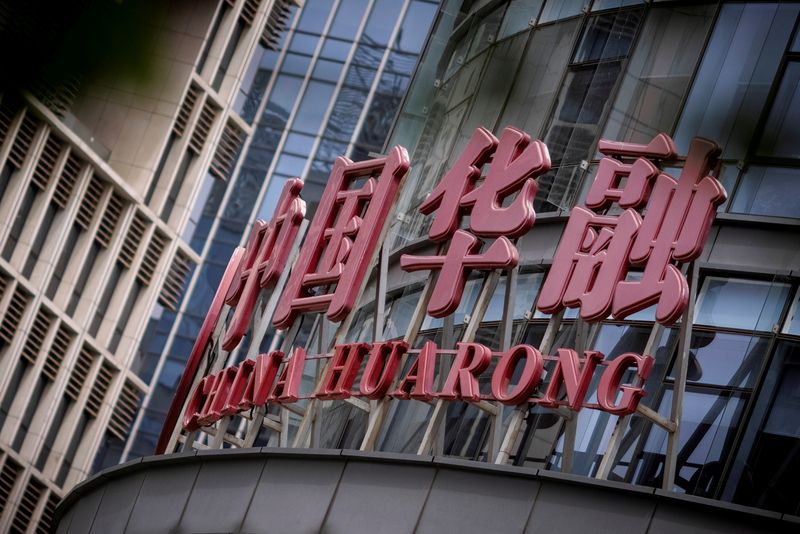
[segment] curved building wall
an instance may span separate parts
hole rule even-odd
[[[797,525],[777,514],[695,498],[681,498],[670,493],[609,482],[591,482],[581,478],[529,469],[511,469],[430,456],[367,454],[333,450],[299,452],[255,449],[233,452],[218,451],[147,458],[105,471],[79,486],[61,503],[55,518],[58,533],[123,532],[267,532],[394,533],[489,532],[522,533],[546,532],[583,533],[590,524],[592,533],[627,532],[631,534],[686,533],[721,533],[792,532]]]
[[[482,125],[498,136],[505,126],[514,125],[547,143],[554,166],[538,183],[535,227],[517,243],[521,258],[513,306],[504,299],[506,278],[502,275],[475,340],[499,351],[504,307],[510,307],[512,343],[539,345],[549,320],[534,305],[572,207],[582,202],[600,157],[596,150],[598,138],[645,143],[662,130],[673,137],[681,155],[686,155],[690,138],[700,136],[715,140],[725,149],[714,172],[728,192],[700,259],[697,303],[681,422],[675,491],[795,514],[800,513],[800,494],[790,475],[800,468],[797,385],[800,350],[798,194],[800,190],[797,133],[790,117],[799,112],[796,25],[800,4],[757,2],[596,2],[582,11],[584,2],[511,2],[445,2],[386,147],[398,144],[408,147],[413,167],[400,200],[400,212],[390,232],[391,248],[383,339],[396,339],[404,335],[428,273],[404,273],[398,266],[400,253],[431,254],[426,235],[431,219],[415,210],[446,170],[451,168],[475,128]],[[643,486],[662,487],[668,433],[639,415],[632,417],[609,478]],[[514,465],[561,471],[565,421],[544,409],[533,407],[509,460]],[[491,432],[488,415],[474,406],[454,401],[447,408],[444,431],[435,448],[445,456],[487,461]],[[416,452],[433,409],[427,402],[394,402],[375,446],[379,451]],[[587,409],[579,414],[572,474],[595,476],[617,417]],[[599,328],[595,348],[611,358],[629,351],[641,353],[653,328],[653,310],[646,310],[621,321],[605,321]],[[655,349],[656,366],[647,383],[645,405],[667,417],[671,406],[678,326],[663,330]],[[322,406],[326,424],[318,445],[335,448],[359,448],[369,415],[347,402],[329,401]],[[483,281],[469,280],[459,311],[445,320],[426,318],[414,346],[431,339],[448,349],[460,338]],[[347,341],[373,340],[374,279],[348,334]],[[577,329],[574,310],[568,310],[553,347],[574,346]],[[664,171],[679,176],[681,164]]]

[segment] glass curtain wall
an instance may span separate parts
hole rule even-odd
[[[534,233],[545,232],[556,242],[570,208],[581,202],[601,155],[595,151],[598,138],[644,143],[663,130],[671,135],[684,156],[691,138],[699,135],[718,141],[725,149],[715,171],[730,195],[719,211],[718,224],[745,232],[752,228],[774,229],[787,237],[782,244],[783,268],[735,258],[724,266],[702,261],[679,443],[676,491],[794,514],[800,512],[800,493],[790,481],[800,462],[797,385],[800,353],[800,299],[796,274],[798,170],[794,117],[800,112],[800,37],[798,33],[798,2],[641,2],[626,0],[559,2],[515,0],[508,2],[444,2],[387,143],[407,146],[413,165],[389,239],[393,255],[419,246],[431,222],[415,209],[460,154],[474,128],[482,125],[497,134],[511,124],[548,143],[554,170],[539,180]],[[668,434],[641,416],[632,416],[614,463],[610,479],[661,487]],[[512,460],[516,464],[560,471],[564,448],[563,420],[547,409],[531,408]],[[539,259],[527,260],[523,249],[516,302],[511,312],[513,341],[539,345],[549,319],[533,307],[553,250]],[[489,435],[488,417],[473,406],[453,401],[447,409],[445,429],[437,450],[446,455],[486,461]],[[376,448],[383,451],[416,452],[432,408],[426,403],[409,401],[393,403]],[[579,414],[572,473],[595,476],[617,417],[586,409]],[[656,366],[647,381],[645,405],[669,417],[675,379],[672,367],[678,348],[678,325],[663,330],[655,343]],[[623,321],[603,321],[594,347],[612,359],[625,352],[642,352],[653,329],[653,310],[645,310]],[[413,345],[420,346],[427,338],[451,349],[473,309],[481,279],[469,280],[458,312],[443,320],[426,319]],[[323,411],[334,422],[322,440],[326,447],[358,447],[367,421],[363,412],[344,402],[325,402]],[[387,294],[384,339],[403,337],[423,286],[416,280]],[[502,277],[475,340],[498,349],[506,279]],[[348,333],[349,341],[372,340],[374,303],[370,294]],[[578,326],[574,310],[567,310],[554,347],[574,346]],[[681,163],[666,171],[678,177]]]
[[[425,0],[315,0],[292,10],[289,24],[276,52],[260,46],[253,57],[234,107],[254,130],[239,159],[238,165],[227,181],[210,178],[193,213],[193,222],[184,237],[203,259],[191,280],[180,313],[155,310],[141,343],[136,366],[144,380],[155,376],[156,386],[134,426],[126,451],[127,458],[152,454],[172,396],[198,332],[233,249],[243,241],[254,218],[270,219],[285,180],[296,175],[306,180],[303,196],[308,204],[307,218],[312,216],[336,156],[345,155],[355,160],[367,158],[370,152],[380,152],[438,8],[438,2]]]

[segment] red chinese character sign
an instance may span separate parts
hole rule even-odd
[[[268,224],[259,219],[255,223],[246,248],[246,252],[231,286],[226,296],[226,303],[236,307],[222,345],[223,349],[230,351],[238,345],[247,329],[261,290],[274,287],[280,275],[285,269],[289,254],[305,215],[305,203],[299,196],[304,183],[295,177],[287,181],[282,191],[272,220]]]
[[[268,223],[259,219],[255,223],[246,248],[236,247],[221,280],[179,382],[158,441],[156,452],[161,454],[167,446],[172,428],[177,421],[183,404],[187,398],[194,378],[204,358],[214,343],[212,336],[220,320],[225,320],[223,313],[225,304],[236,306],[221,345],[227,352],[238,346],[248,326],[261,290],[273,288],[279,277],[286,267],[291,248],[296,239],[305,214],[305,203],[299,196],[304,182],[295,178],[286,181],[272,219]]]
[[[341,156],[337,159],[298,259],[293,268],[284,293],[277,307],[273,320],[274,325],[282,330],[290,327],[298,313],[325,312],[330,321],[340,321],[346,317],[355,303],[371,259],[380,239],[387,218],[396,197],[400,182],[410,168],[407,151],[401,147],[394,147],[386,157],[355,163]],[[350,188],[361,179],[364,183],[360,187]]]
[[[513,127],[507,127],[498,141],[487,129],[477,128],[453,168],[445,175],[419,208],[424,215],[436,212],[428,235],[432,242],[451,241],[445,255],[429,256],[402,255],[401,266],[405,271],[440,270],[439,275],[428,305],[428,314],[434,317],[444,317],[457,310],[470,270],[510,269],[517,265],[519,257],[516,247],[511,240],[523,235],[532,228],[535,220],[533,201],[537,191],[536,177],[550,170],[549,154],[545,145],[538,140],[532,142],[529,135]],[[475,187],[483,166],[491,161],[490,168],[483,183]],[[497,238],[482,253],[483,243],[478,237]],[[462,217],[468,213],[470,217],[469,229],[460,229]],[[505,206],[507,197],[517,195]]]
[[[162,453],[184,404],[184,430],[190,432],[257,407],[266,415],[266,404],[285,405],[302,400],[403,399],[494,403],[517,406],[523,414],[531,404],[574,411],[586,406],[622,416],[636,411],[654,361],[651,355],[627,353],[610,360],[596,351],[557,348],[555,357],[528,345],[519,345],[498,353],[467,338],[454,349],[439,349],[430,341],[421,349],[410,349],[410,340],[344,344],[337,338],[332,352],[313,355],[285,340],[282,348],[219,371],[224,357],[239,345],[247,329],[266,328],[268,311],[252,319],[262,290],[274,288],[282,272],[287,283],[275,306],[272,322],[278,329],[288,329],[300,313],[323,313],[331,321],[343,321],[353,311],[383,235],[402,180],[411,167],[405,150],[396,146],[385,157],[357,163],[338,157],[297,260],[290,265],[290,251],[297,243],[305,212],[300,179],[287,181],[271,222],[256,221],[246,248],[235,251],[191,357],[158,445]],[[656,321],[668,325],[679,318],[689,302],[688,282],[678,267],[699,257],[725,190],[709,173],[720,152],[718,145],[704,139],[693,139],[678,180],[659,170],[659,166],[679,159],[672,139],[661,133],[646,145],[600,141],[598,148],[604,155],[583,206],[573,208],[536,306],[547,314],[578,306],[582,320],[595,323],[610,316],[619,319],[656,304]],[[400,263],[405,271],[430,270],[437,274],[427,307],[416,312],[442,318],[456,311],[471,270],[511,269],[520,261],[515,242],[534,227],[537,178],[551,169],[547,146],[511,126],[497,138],[484,128],[476,128],[463,152],[418,209],[432,218],[428,238],[440,247],[435,256],[402,255]],[[313,392],[300,391],[306,360],[326,361],[320,380]],[[206,377],[195,377],[201,359],[211,352],[216,359]],[[491,393],[481,392],[478,380],[491,369]],[[296,435],[304,434],[315,411],[308,408]],[[599,375],[595,402],[587,402],[591,382]],[[252,429],[261,429],[261,419],[251,411]],[[214,332],[220,332],[222,351],[215,352]],[[622,382],[632,369],[637,377],[631,385]],[[453,358],[448,372],[440,360],[442,355]],[[544,361],[554,362],[551,372],[544,376]],[[439,388],[434,384],[437,372],[445,379]],[[232,309],[226,321],[224,303]],[[187,396],[194,379],[194,393]]]
[[[599,149],[606,157],[601,160],[596,177],[588,193],[585,207],[574,207],[555,255],[553,265],[541,291],[537,306],[543,312],[554,313],[566,307],[580,307],[580,317],[590,323],[610,316],[620,319],[657,303],[656,320],[663,324],[673,324],[688,305],[688,283],[675,263],[692,261],[700,255],[718,207],[725,200],[726,193],[719,181],[708,174],[721,149],[714,142],[699,138],[693,139],[679,181],[660,171],[653,161],[675,160],[676,152],[672,139],[665,134],[659,134],[647,146],[600,140]],[[624,210],[620,215],[601,215],[591,210],[605,210],[614,203]],[[639,280],[625,280],[630,267],[641,267],[643,271]],[[638,213],[638,209],[646,209],[643,219]]]

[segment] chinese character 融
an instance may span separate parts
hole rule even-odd
[[[401,267],[407,271],[440,269],[440,272],[429,301],[427,311],[432,317],[443,317],[457,310],[470,269],[487,270],[512,268],[518,264],[518,252],[511,240],[525,234],[535,223],[533,203],[537,190],[536,178],[550,169],[550,159],[546,146],[539,140],[532,141],[529,135],[513,127],[508,127],[503,131],[499,140],[486,129],[477,128],[452,169],[448,172],[420,206],[419,211],[427,216],[436,211],[428,236],[434,242],[450,241],[447,252],[442,255],[428,256],[402,255]],[[483,183],[476,187],[483,165],[492,162]],[[475,236],[497,238],[482,252],[483,242]],[[468,229],[460,229],[462,217],[468,213],[470,218]],[[506,203],[507,198],[515,194],[514,198]]]
[[[716,178],[708,174],[721,150],[715,143],[701,138],[692,141],[679,181],[662,172],[651,160],[675,160],[676,152],[672,139],[665,134],[659,134],[647,145],[600,141],[598,147],[604,155],[586,199],[586,206],[573,209],[555,255],[552,267],[540,293],[536,308],[547,313],[554,313],[566,307],[580,307],[580,317],[589,322],[601,320],[610,315],[618,320],[657,303],[656,322],[672,325],[680,316],[688,304],[688,282],[675,263],[691,261],[699,257],[716,213],[716,209],[726,198],[725,190]],[[592,210],[605,210],[616,202],[623,210],[620,215],[601,215]],[[642,274],[638,280],[626,280],[630,266],[642,267]],[[635,160],[628,164],[610,156]],[[645,209],[643,218],[636,210]]]
[[[411,166],[405,148],[397,146],[385,157],[355,163],[344,157],[337,158],[309,230],[307,238],[288,279],[283,296],[278,303],[272,322],[279,329],[289,328],[298,313],[324,312],[330,321],[341,321],[354,306],[371,259],[383,233],[385,223],[394,202],[400,182]]]

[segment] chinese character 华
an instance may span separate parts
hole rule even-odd
[[[428,234],[431,240],[439,243],[451,239],[445,255],[425,256],[402,255],[401,267],[407,271],[440,269],[427,309],[428,314],[434,317],[443,317],[452,313],[457,309],[470,270],[510,269],[517,265],[519,257],[516,247],[511,240],[523,235],[533,226],[535,219],[533,203],[537,190],[536,177],[550,170],[550,158],[546,147],[539,139],[532,142],[529,135],[513,127],[508,127],[503,131],[499,140],[484,128],[477,128],[453,168],[448,172],[420,206],[419,211],[427,215],[437,211]],[[491,162],[485,181],[476,187],[483,166]],[[497,238],[482,252],[483,244],[478,237]],[[460,229],[463,215],[469,213],[469,228]],[[516,193],[516,197],[506,203],[506,199]]]

